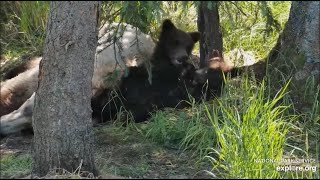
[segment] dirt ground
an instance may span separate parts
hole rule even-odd
[[[209,175],[203,170],[209,170],[209,167],[207,163],[197,163],[197,156],[192,156],[191,152],[179,150],[178,148],[164,147],[158,144],[150,142],[137,132],[123,132],[111,124],[94,128],[95,133],[96,151],[95,160],[96,158],[96,165],[100,173],[100,178],[125,179],[129,178],[158,179],[162,178],[171,179],[206,179],[213,177]],[[0,153],[1,159],[9,155],[16,157],[27,155],[31,158],[31,144],[33,135],[29,132],[23,132],[25,133],[16,134],[0,139]],[[30,173],[31,167],[22,173],[20,172],[14,173],[14,171],[8,174],[1,175],[1,178],[26,178],[30,177]],[[0,170],[4,170],[0,166]]]

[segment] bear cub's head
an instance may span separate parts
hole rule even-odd
[[[172,64],[179,67],[186,63],[194,47],[195,43],[199,41],[200,37],[200,33],[198,32],[186,32],[179,29],[175,27],[175,25],[169,19],[165,19],[162,25],[162,30],[159,39],[158,45],[161,50],[161,51],[166,58],[170,60]]]

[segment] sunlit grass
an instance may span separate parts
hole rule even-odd
[[[275,97],[271,99],[266,98],[266,87],[264,82],[258,87],[254,87],[245,80],[241,86],[245,91],[243,98],[239,103],[235,102],[226,102],[222,100],[218,100],[219,106],[206,107],[208,116],[217,135],[218,139],[218,147],[213,147],[213,154],[209,157],[213,164],[213,170],[220,170],[219,175],[226,178],[278,178],[280,174],[276,171],[277,163],[263,163],[258,160],[265,159],[280,160],[282,157],[286,140],[286,136],[290,128],[289,123],[295,119],[295,116],[289,117],[284,116],[284,112],[291,106],[280,103],[285,93],[287,86]]]
[[[4,36],[2,37],[3,43],[3,52],[7,60],[20,56],[24,54],[33,54],[34,56],[41,55],[43,48],[43,44],[45,37],[47,19],[49,14],[49,2],[43,1],[24,1],[20,2],[15,2],[15,13],[9,16],[11,18],[4,26]],[[17,22],[16,24],[12,22]]]

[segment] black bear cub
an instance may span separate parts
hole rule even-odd
[[[237,76],[241,72],[241,68],[228,65],[220,55],[219,51],[214,49],[208,55],[205,59],[206,61],[205,67],[202,68],[195,71],[193,75],[193,80],[192,84],[194,87],[194,91],[192,92],[196,92],[192,95],[197,99],[200,100],[202,99],[209,100],[221,94],[221,91],[224,84],[224,74],[227,78],[227,76],[233,77]]]
[[[119,98],[114,98],[114,102],[109,102],[103,111],[103,118],[115,117],[115,116],[118,111],[120,106],[123,106],[126,110],[131,112],[136,122],[141,122],[147,120],[151,112],[157,109],[161,109],[165,107],[175,107],[183,100],[187,100],[187,94],[184,87],[184,83],[191,83],[189,75],[194,73],[195,67],[187,62],[196,42],[198,42],[200,38],[200,32],[185,32],[177,28],[171,21],[167,19],[162,24],[162,28],[159,39],[154,50],[151,61],[152,66],[151,71],[151,81],[150,81],[148,72],[145,67],[141,66],[137,67],[130,67],[128,76],[122,78],[122,81],[117,92]],[[106,92],[105,95],[111,94],[110,92]],[[104,98],[97,98],[98,101],[102,99]],[[106,104],[105,100],[102,104]]]

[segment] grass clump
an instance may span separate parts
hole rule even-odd
[[[264,82],[258,87],[253,88],[246,80],[241,86],[247,92],[243,94],[243,98],[240,103],[217,100],[219,105],[211,108],[207,107],[206,111],[218,138],[218,146],[213,148],[213,154],[206,157],[210,158],[213,164],[213,169],[219,171],[219,174],[226,178],[278,178],[280,173],[276,171],[277,163],[265,163],[264,160],[281,160],[286,142],[286,136],[290,128],[290,122],[295,120],[296,116],[285,116],[284,113],[290,106],[286,105],[281,102],[289,83],[273,98],[266,98],[266,87]]]
[[[24,176],[26,176],[31,173],[32,163],[32,159],[30,155],[29,154],[17,155],[12,155],[8,154],[10,155],[2,155],[1,159],[0,160],[0,172],[1,170],[0,177],[1,179],[10,178],[20,178]]]
[[[212,128],[206,118],[204,109],[194,103],[193,103],[191,108],[180,110],[173,109],[169,109],[162,111],[158,111],[153,114],[151,118],[149,123],[145,126],[142,132],[146,138],[163,145],[167,147],[178,149],[187,150],[192,150],[194,153],[194,155],[204,156],[207,150],[207,147],[214,145],[215,139],[214,133]]]

